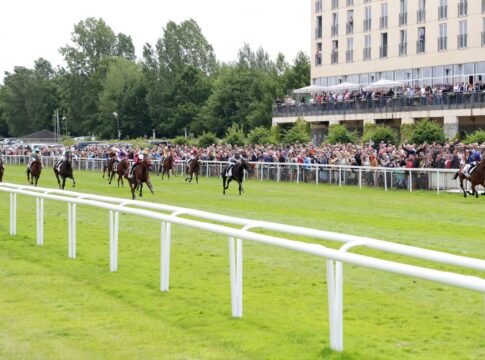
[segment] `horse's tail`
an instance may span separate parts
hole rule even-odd
[[[456,180],[457,179],[459,175],[459,171],[457,171],[453,177],[453,180]]]

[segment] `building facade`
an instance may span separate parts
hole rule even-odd
[[[322,105],[322,110],[309,108],[299,101],[296,106],[305,107],[300,113],[293,107],[286,112],[282,106],[274,112],[273,123],[291,122],[300,115],[312,124],[316,134],[321,136],[328,124],[341,123],[355,129],[362,129],[365,123],[383,122],[395,127],[426,117],[443,123],[447,136],[452,137],[459,131],[471,131],[481,128],[485,129],[485,109],[482,91],[485,80],[485,0],[311,0],[311,76],[313,84],[327,87],[347,82],[365,85],[383,79],[399,81],[405,84],[404,88],[411,88],[417,101],[405,99],[380,100],[378,105],[373,101],[372,106],[355,103]],[[415,91],[425,87],[442,90],[449,86],[453,90],[443,94],[444,99],[430,96],[424,102]]]

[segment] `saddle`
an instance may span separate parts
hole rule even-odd
[[[112,171],[116,172],[117,171],[117,167],[120,161],[116,160],[113,162],[112,169]]]

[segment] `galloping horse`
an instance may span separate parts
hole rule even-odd
[[[108,174],[108,179],[110,179],[111,173],[114,171],[113,166],[116,160],[116,154],[113,152],[115,151],[111,151],[108,156],[108,159],[105,160],[103,168],[103,178],[105,177],[105,173],[107,170]]]
[[[123,178],[124,174],[128,171],[129,167],[129,164],[127,159],[123,159],[116,164],[116,169],[113,168],[109,182],[110,185],[112,181],[116,174],[118,174],[118,188],[121,180],[122,187],[124,187]]]
[[[41,172],[42,168],[41,160],[39,154],[38,156],[37,154],[35,159],[32,163],[27,169],[27,176],[28,182],[32,185],[37,186],[38,180],[40,177]],[[35,183],[34,185],[34,181],[35,179]]]
[[[1,157],[0,158],[0,182],[2,182],[3,174],[4,174],[4,170],[3,161]]]
[[[71,163],[72,159],[71,155],[68,155],[66,159],[59,163],[57,163],[54,167],[54,172],[57,179],[58,183],[60,189],[64,190],[65,186],[66,178],[68,178],[72,179],[73,183],[73,189],[75,186],[75,180],[73,174],[73,170],[72,165]],[[61,184],[59,176],[63,179],[62,183],[62,187]]]
[[[151,161],[146,156],[142,163],[138,163],[135,168],[133,172],[133,177],[128,177],[128,172],[125,173],[125,178],[127,178],[129,182],[133,201],[136,197],[135,192],[139,187],[139,196],[142,197],[143,182],[145,182],[153,195],[154,193],[151,181],[149,176],[149,172],[151,167]]]
[[[233,166],[231,175],[227,177],[227,171],[230,165],[225,166],[223,170],[221,175],[223,180],[223,194],[225,194],[225,190],[227,190],[230,182],[234,179],[239,185],[239,194],[241,195],[242,192],[244,192],[242,184],[244,177],[244,170],[249,171],[249,164],[246,159],[242,159]],[[227,184],[225,183],[227,179]]]
[[[468,193],[473,196],[474,194],[478,199],[478,192],[475,187],[478,185],[485,187],[485,158],[477,165],[471,174],[470,178],[465,177],[461,171],[459,171],[454,175],[453,179],[459,177],[460,181],[460,186],[466,199],[467,195],[467,191],[464,188],[463,184],[464,180],[470,181],[472,186],[472,191]]]
[[[168,174],[167,175],[170,180],[170,170],[172,170],[173,177],[174,176],[176,176],[175,173],[173,165],[173,157],[172,155],[168,155],[164,160],[162,166],[162,181],[164,177],[164,174]],[[160,168],[159,171],[158,176],[160,173]]]
[[[195,174],[196,179],[196,183],[198,183],[198,177],[200,169],[199,158],[198,156],[195,156],[195,158],[191,160],[187,166],[186,171],[186,175],[185,181],[191,182],[194,174]]]

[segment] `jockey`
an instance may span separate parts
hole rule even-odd
[[[134,170],[138,164],[143,162],[144,158],[148,157],[149,153],[148,149],[144,149],[142,152],[142,150],[138,150],[137,154],[135,151],[134,160],[129,173],[129,178],[132,178],[134,173]]]
[[[60,165],[67,160],[70,154],[70,149],[69,147],[65,147],[62,154],[61,159],[57,162],[56,167],[58,170],[59,172],[60,170]]]
[[[475,149],[472,149],[469,156],[467,160],[467,163],[463,169],[462,172],[467,178],[469,178],[473,169],[481,160],[481,155],[479,151]]]
[[[198,153],[197,149],[194,148],[190,153],[189,158],[187,162],[187,166],[188,165],[196,158],[196,156]]]
[[[240,163],[241,156],[238,154],[232,154],[230,158],[229,159],[229,165],[227,169],[226,170],[226,177],[228,177],[232,176],[232,170],[235,165],[235,164]]]
[[[40,150],[38,147],[34,147],[30,155],[30,160],[28,164],[28,169],[30,170],[32,165],[37,159],[38,157],[41,162],[41,155]],[[41,167],[42,169],[42,164]]]
[[[162,165],[164,161],[167,157],[172,156],[173,158],[173,152],[172,147],[169,143],[168,145],[164,147],[163,151],[163,155],[161,159],[161,160]]]

